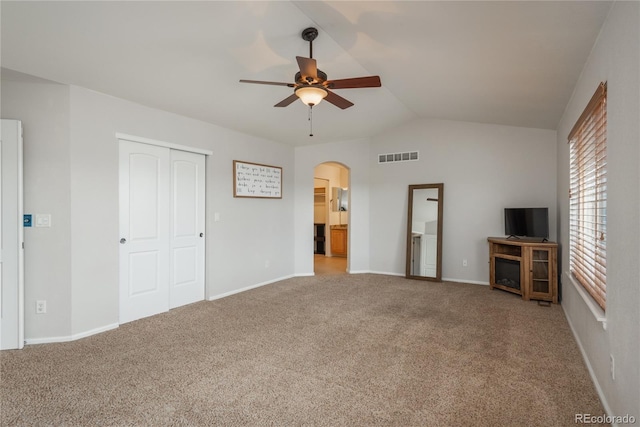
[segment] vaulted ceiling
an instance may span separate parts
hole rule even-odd
[[[549,129],[555,129],[608,12],[611,2],[585,1],[468,1],[405,1],[246,1],[34,2],[1,1],[1,67],[66,84],[75,85],[258,136],[295,145],[341,141],[370,136],[417,118],[436,118]],[[297,101],[283,109],[272,106],[292,94],[291,87],[242,84],[239,79],[292,82],[298,69],[295,56],[309,56],[309,44],[300,37],[302,30],[312,25],[321,32],[313,44],[313,56],[330,80],[379,74],[383,88],[335,90],[356,105],[344,111],[324,101],[313,108],[314,137],[309,137],[308,107]]]

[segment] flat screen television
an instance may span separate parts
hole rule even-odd
[[[548,214],[548,208],[505,208],[505,235],[511,236],[548,239],[549,235]]]

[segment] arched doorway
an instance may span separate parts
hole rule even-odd
[[[314,170],[314,275],[343,274],[347,273],[349,250],[349,227],[350,199],[349,195],[350,171],[345,165],[335,162],[325,162],[316,166]]]

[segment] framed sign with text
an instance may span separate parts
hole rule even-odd
[[[240,161],[234,159],[233,163],[234,185],[234,197],[241,198],[282,198],[282,168],[280,167]]]

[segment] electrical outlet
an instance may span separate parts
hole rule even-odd
[[[467,259],[463,259],[462,261],[462,265],[463,267],[467,267],[468,265]]]
[[[270,266],[270,262],[271,261],[267,260],[265,262],[265,268],[269,268]]]
[[[46,314],[47,310],[47,307],[46,300],[37,300],[36,303],[36,314]]]
[[[614,357],[611,353],[610,356],[610,367],[612,380],[615,380],[615,364]]]

